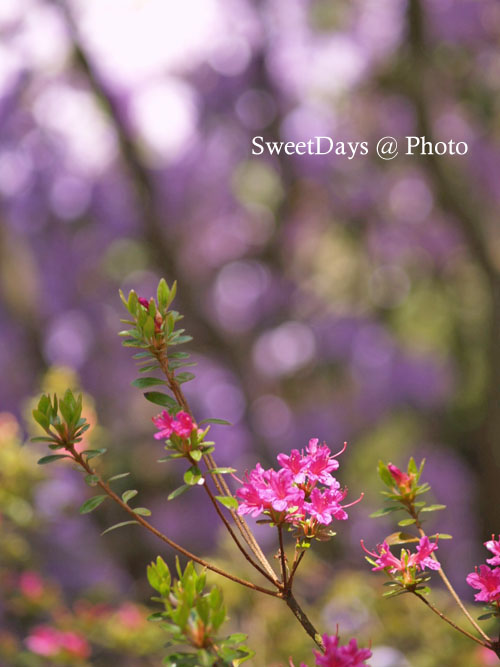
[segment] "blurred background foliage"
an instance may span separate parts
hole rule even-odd
[[[75,509],[87,494],[78,476],[61,464],[40,472],[33,464],[36,446],[20,447],[30,428],[24,419],[38,391],[82,387],[93,440],[112,451],[103,465],[130,470],[159,527],[188,547],[220,559],[229,558],[210,507],[197,508],[193,493],[165,502],[181,475],[174,465],[156,464],[158,445],[152,438],[151,407],[129,383],[135,377],[133,363],[116,336],[121,315],[118,287],[150,296],[159,276],[180,281],[177,305],[194,340],[197,379],[186,387],[197,416],[228,418],[233,427],[214,427],[220,462],[243,470],[317,436],[334,448],[349,440],[339,477],[353,496],[367,492],[335,540],[318,548],[298,582],[322,629],[373,639],[375,667],[488,664],[477,652],[406,600],[380,601],[381,579],[367,573],[358,539],[374,544],[392,528],[366,518],[379,504],[375,465],[380,457],[404,466],[409,455],[428,458],[427,475],[437,500],[450,508],[433,528],[455,535],[439,551],[454,583],[471,602],[472,592],[464,587],[465,574],[483,558],[481,542],[498,529],[500,436],[500,235],[496,212],[499,196],[500,8],[496,0],[358,0],[333,3],[325,0],[195,0],[186,4],[155,0],[2,0],[0,11],[0,345],[2,430],[0,576],[7,581],[0,594],[1,658],[6,665],[39,665],[24,641],[35,624],[61,618],[65,627],[84,632],[92,643],[91,664],[105,664],[113,650],[123,665],[151,665],[163,639],[141,624],[145,611],[139,606],[136,635],[114,619],[125,599],[147,602],[144,568],[160,547],[133,527],[99,538],[99,532],[122,516],[107,505],[90,517],[75,517]],[[289,654],[310,659],[310,647],[289,618],[267,601],[230,587],[225,592],[234,625],[248,633],[256,665],[284,664]],[[370,141],[369,156],[251,156],[251,138],[297,141],[327,134],[340,141]],[[378,161],[372,148],[384,134],[468,142],[470,152],[459,158],[400,155],[391,162]],[[24,571],[36,572],[51,592],[41,607],[24,598],[16,583]],[[81,611],[96,603],[107,607],[97,632]],[[265,548],[274,553],[269,531],[258,530]]]

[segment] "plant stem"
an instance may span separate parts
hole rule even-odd
[[[262,551],[255,538],[245,522],[234,510],[230,509],[230,513],[242,536],[252,552],[271,579],[275,584],[278,581],[275,572]],[[158,348],[150,348],[158,362],[168,382],[168,386],[174,395],[178,403],[186,412],[192,416],[192,412],[180,386],[168,366],[168,359],[165,346]],[[232,495],[223,476],[215,473],[212,478],[217,489],[221,495],[232,497]],[[203,457],[208,470],[212,470],[218,466],[210,453]],[[227,528],[228,523],[224,522]]]
[[[287,587],[287,577],[286,562],[283,539],[282,526],[278,524],[279,547],[280,551],[280,555],[282,576],[282,580],[283,586],[286,591]]]
[[[421,600],[428,607],[443,620],[445,621],[455,629],[461,633],[480,645],[487,648],[491,648],[489,642],[483,641],[466,630],[462,628],[456,624],[450,619],[435,607],[435,606],[419,593],[413,590],[413,594]]]
[[[324,651],[325,649],[321,636],[317,631],[298,603],[290,589],[284,597],[287,605],[304,628],[309,636],[310,636],[321,650]]]
[[[305,554],[305,550],[302,550],[299,555],[297,551],[296,550],[294,562],[292,566],[291,572],[288,581],[288,588],[291,589],[294,576],[299,566],[301,561]]]
[[[139,523],[157,537],[174,549],[188,558],[226,578],[253,590],[275,597],[279,597],[279,593],[275,591],[257,585],[229,573],[208,562],[179,545],[162,533],[142,517],[134,512],[110,487],[107,483],[102,480],[95,470],[90,467],[81,454],[77,453],[73,445],[66,444],[66,448],[72,455],[74,459],[87,473],[98,477],[97,483],[107,495],[111,498],[119,505]]]

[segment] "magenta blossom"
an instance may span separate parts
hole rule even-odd
[[[90,647],[86,639],[80,634],[73,632],[62,632],[50,626],[41,625],[35,628],[26,639],[25,642],[29,650],[40,655],[47,657],[55,656],[62,651],[70,654],[75,657],[85,659],[89,657],[90,653]]]
[[[355,639],[351,639],[347,645],[343,646],[339,646],[339,639],[338,635],[329,636],[325,633],[322,637],[326,652],[314,651],[317,667],[356,667],[368,664],[364,662],[372,656],[371,652],[368,648],[363,649],[359,648]],[[301,667],[308,667],[303,662]]]
[[[302,505],[304,498],[304,491],[293,484],[294,478],[292,472],[286,469],[282,469],[277,472],[271,469],[264,473],[269,486],[264,490],[264,496],[269,502],[272,508],[280,513],[290,508]]]
[[[500,566],[493,569],[485,565],[480,565],[474,572],[469,574],[466,579],[467,583],[473,588],[478,589],[479,593],[475,594],[475,600],[488,603],[500,600]]]
[[[318,438],[312,438],[309,442],[306,448],[308,465],[307,469],[309,480],[314,483],[318,482],[331,487],[336,481],[330,473],[339,468],[339,464],[335,457],[342,453],[345,449],[347,445],[345,442],[341,451],[334,455],[326,444],[318,445]]]
[[[484,543],[487,549],[494,554],[494,557],[486,560],[486,562],[492,565],[496,566],[500,565],[500,534],[498,540],[495,540],[495,536],[493,533],[492,539]]]
[[[266,472],[258,462],[256,468],[249,473],[246,473],[246,481],[241,488],[236,491],[236,495],[243,500],[239,503],[238,512],[241,515],[249,514],[254,518],[260,515],[264,510],[269,509],[271,505],[269,499],[265,495],[268,485],[265,476]]]
[[[395,481],[397,485],[401,491],[410,491],[414,476],[409,474],[402,471],[397,467],[391,463],[388,463],[387,467],[391,475]]]
[[[340,520],[344,520],[348,518],[347,514],[340,503],[345,497],[347,492],[334,489],[326,489],[323,491],[315,487],[310,494],[310,502],[305,502],[304,507],[310,514],[315,519],[321,524],[328,525],[332,522],[333,518]]]
[[[421,571],[427,568],[434,570],[440,569],[440,563],[431,556],[432,552],[438,548],[436,543],[431,543],[428,537],[424,536],[420,540],[417,546],[417,552],[412,554],[407,549],[402,549],[399,559],[391,553],[389,544],[385,540],[381,545],[377,545],[378,553],[374,553],[367,550],[364,546],[363,540],[361,541],[362,547],[370,556],[374,558],[376,564],[371,570],[376,571],[387,569],[389,573],[394,574],[398,573],[407,575],[413,567]]]
[[[138,297],[138,301],[144,308],[148,309],[149,307],[149,303],[147,299],[143,297]]]
[[[168,439],[173,433],[182,438],[188,438],[196,425],[189,414],[183,411],[179,411],[174,418],[164,409],[160,414],[153,418],[152,421],[159,430],[159,432],[154,434],[154,438],[158,440]]]
[[[306,474],[309,464],[309,459],[301,454],[298,449],[293,449],[289,456],[283,453],[278,454],[277,459],[281,466],[291,471],[294,476],[294,481],[298,484],[303,484],[306,478]]]

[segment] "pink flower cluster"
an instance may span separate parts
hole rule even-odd
[[[362,665],[367,665],[366,660],[370,658],[372,654],[369,649],[362,649],[358,648],[356,639],[351,639],[346,646],[339,646],[339,639],[338,635],[330,636],[325,633],[322,637],[326,652],[314,651],[317,667],[356,667]],[[308,667],[303,662],[301,667]]]
[[[372,569],[373,571],[386,570],[391,574],[399,574],[406,577],[405,582],[409,584],[409,581],[414,579],[413,572],[418,570],[422,571],[426,568],[433,570],[440,570],[440,563],[431,556],[432,552],[438,548],[436,543],[431,543],[428,537],[424,536],[420,540],[416,548],[416,553],[410,553],[407,549],[402,549],[399,559],[391,553],[389,544],[385,541],[377,546],[378,553],[368,551],[364,546],[363,540],[361,541],[362,547],[370,556],[374,558],[376,564]]]
[[[36,627],[26,639],[25,642],[29,650],[36,654],[48,657],[52,657],[62,653],[66,653],[71,657],[85,659],[90,656],[90,647],[86,639],[82,636],[74,632],[63,632],[50,626],[42,625]]]
[[[500,567],[496,567],[492,568],[484,564],[476,567],[475,572],[469,574],[466,579],[467,583],[473,588],[479,590],[479,593],[475,594],[475,600],[477,601],[490,603],[495,602],[500,602]],[[500,535],[498,541],[493,534],[492,539],[484,543],[486,547],[494,556],[485,561],[491,565],[496,566],[500,566]]]
[[[160,414],[152,418],[152,420],[159,432],[154,434],[154,438],[158,440],[168,439],[173,433],[183,439],[189,438],[196,425],[191,416],[186,412],[180,411],[173,417],[164,409]]]
[[[340,483],[330,474],[340,466],[336,457],[344,451],[346,446],[339,452],[333,455],[327,445],[318,445],[318,439],[314,438],[310,440],[305,452],[295,449],[288,455],[281,453],[276,457],[281,466],[280,470],[265,469],[258,463],[255,469],[246,474],[246,482],[236,491],[236,495],[241,499],[238,511],[240,515],[248,514],[254,517],[264,513],[270,516],[277,523],[287,522],[296,526],[301,525],[307,537],[316,536],[318,525],[328,526],[334,519],[343,520],[349,518],[344,508],[353,504],[341,506],[348,490],[340,490]]]

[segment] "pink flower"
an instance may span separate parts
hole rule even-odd
[[[404,472],[391,463],[388,463],[387,467],[391,475],[395,481],[400,490],[404,492],[410,492],[414,476],[410,474]]]
[[[196,426],[193,420],[189,414],[183,411],[177,412],[176,418],[172,425],[174,431],[179,437],[184,438],[188,438],[195,427]]]
[[[42,625],[36,627],[26,639],[25,642],[29,650],[40,655],[49,657],[57,654],[60,649],[60,632],[54,628]]]
[[[297,449],[293,449],[289,456],[283,453],[278,454],[277,459],[282,467],[290,470],[293,474],[295,483],[300,484],[304,483],[306,477],[306,473],[309,463],[309,459],[301,454]]]
[[[475,594],[475,600],[488,603],[500,600],[500,566],[492,569],[486,565],[480,565],[474,572],[469,574],[466,579],[467,583],[473,588],[477,589],[481,592]]]
[[[331,451],[326,444],[318,445],[318,438],[312,438],[306,448],[308,464],[307,472],[310,481],[315,482],[319,482],[327,486],[335,485],[336,480],[331,476],[330,472],[339,468],[339,462],[334,458],[345,450],[346,444],[342,450],[335,455],[331,455]]]
[[[183,411],[179,411],[174,418],[164,409],[161,413],[152,419],[155,426],[159,429],[158,433],[154,434],[154,438],[158,440],[168,439],[173,433],[182,438],[188,438],[196,425],[189,414]]]
[[[39,575],[35,572],[29,571],[25,571],[20,575],[19,582],[19,587],[22,593],[27,597],[33,599],[37,599],[41,597],[44,588],[43,581]]]
[[[328,525],[332,522],[333,518],[340,520],[344,520],[349,517],[340,504],[340,502],[345,498],[346,492],[335,489],[326,489],[323,491],[315,487],[310,494],[310,502],[305,502],[304,507],[310,514],[315,519],[321,524]]]
[[[246,473],[246,483],[236,491],[236,495],[244,501],[239,503],[238,512],[240,515],[249,514],[253,517],[257,517],[266,509],[270,508],[270,503],[268,499],[264,494],[267,488],[267,482],[265,478],[265,471],[258,462],[256,468],[249,473]]]
[[[329,636],[325,633],[322,637],[325,648],[325,652],[313,651],[316,661],[316,667],[357,667],[361,665],[367,665],[366,661],[373,655],[369,649],[362,649],[358,648],[357,641],[352,638],[346,646],[339,646],[339,639],[338,635]],[[303,662],[301,667],[307,667]]]
[[[495,537],[493,533],[492,539],[484,543],[487,549],[494,554],[494,557],[485,561],[491,565],[500,565],[500,534],[498,540],[494,540]]]
[[[152,418],[152,420],[159,432],[154,434],[154,438],[158,440],[167,439],[170,437],[173,432],[173,423],[174,421],[171,415],[164,409],[160,414]]]
[[[272,508],[278,512],[282,512],[292,507],[301,506],[304,499],[304,491],[293,485],[294,476],[289,469],[282,469],[277,472],[271,469],[266,472],[265,476],[268,483],[268,488],[263,492],[265,497],[271,505]]]
[[[144,308],[148,309],[149,307],[149,302],[146,298],[142,297],[138,297],[138,301]]]
[[[431,543],[426,535],[420,539],[417,548],[417,552],[412,554],[407,549],[402,549],[399,559],[390,552],[390,547],[386,541],[377,546],[378,553],[369,552],[364,546],[363,540],[361,543],[364,550],[375,559],[376,564],[371,570],[376,571],[387,569],[391,574],[402,573],[406,574],[412,568],[416,568],[423,571],[426,567],[433,570],[440,570],[440,563],[431,557],[431,553],[438,548],[436,543]]]
[[[63,632],[60,637],[60,647],[69,653],[73,656],[84,659],[90,657],[90,646],[84,637],[74,632]]]

